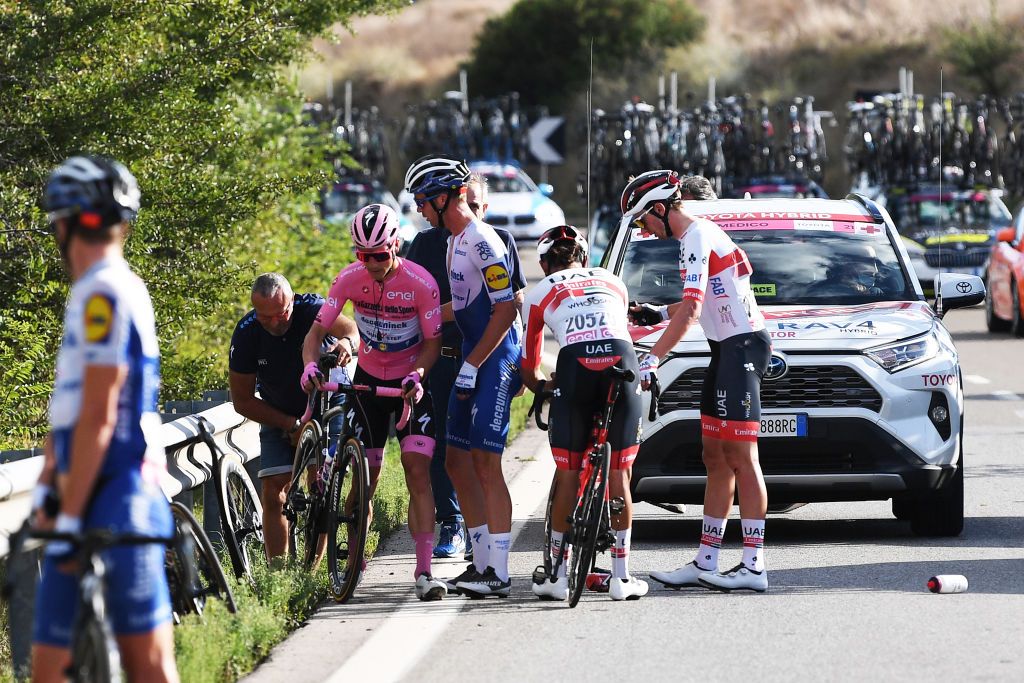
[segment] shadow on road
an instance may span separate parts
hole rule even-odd
[[[1024,547],[1024,523],[1020,517],[966,517],[964,531],[959,537],[943,538],[913,536],[909,523],[893,519],[808,520],[769,516],[766,528],[767,543],[772,546],[817,545],[842,546],[863,545],[867,547],[895,543],[905,547],[994,547],[1017,548]],[[679,543],[688,553],[690,548],[696,549],[700,534],[702,519],[657,518],[636,520],[632,536],[634,543]],[[725,543],[740,545],[741,539],[739,520],[732,518],[726,527]]]

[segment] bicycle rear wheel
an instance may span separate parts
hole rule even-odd
[[[574,608],[578,603],[586,584],[586,580],[595,559],[596,547],[602,519],[610,456],[610,445],[605,443],[597,462],[592,470],[581,497],[574,511],[572,525],[572,552],[567,573],[569,586],[569,605]]]
[[[191,538],[192,557],[184,557],[179,555],[180,550],[176,547],[169,550],[178,564],[175,570],[177,589],[181,593],[173,598],[173,603],[182,607],[183,611],[178,613],[179,619],[183,613],[192,612],[201,615],[205,607],[207,597],[212,596],[223,600],[229,612],[234,614],[237,610],[233,595],[211,541],[188,508],[177,502],[172,502],[171,506],[176,528],[175,534],[189,534]],[[185,563],[190,563],[195,569],[193,581],[188,580],[190,573],[185,567]]]
[[[329,510],[327,555],[329,575],[333,597],[339,603],[346,603],[352,596],[362,573],[370,503],[368,466],[363,445],[358,439],[348,438],[339,451],[339,464],[332,474],[328,502]]]
[[[321,464],[320,443],[322,433],[320,425],[315,421],[309,421],[303,428],[297,444],[286,505],[285,514],[288,520],[289,555],[293,562],[298,562],[308,571],[315,564],[321,531],[319,521],[323,505],[323,497],[319,492],[320,485],[318,478]]]
[[[72,658],[67,673],[71,681],[85,683],[105,683],[121,680],[121,668],[119,654],[115,638],[108,624],[99,617],[96,613],[92,613],[90,618],[83,619],[75,630],[72,639]]]
[[[218,493],[221,510],[221,520],[224,539],[236,578],[252,577],[253,562],[263,561],[263,513],[262,506],[253,483],[243,466],[232,457],[222,457],[219,462]]]

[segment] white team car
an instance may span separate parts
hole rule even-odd
[[[932,307],[926,302],[904,246],[888,214],[870,200],[851,194],[847,200],[803,199],[750,199],[686,202],[686,211],[715,220],[747,254],[753,266],[752,286],[774,346],[762,388],[762,415],[759,451],[772,509],[810,502],[892,499],[895,517],[911,521],[913,532],[923,535],[958,535],[963,527],[963,391],[957,352],[941,318],[946,311],[983,301],[984,287],[980,277],[942,273],[935,281],[940,296]],[[649,404],[645,403],[643,437],[632,478],[634,500],[673,504],[702,502],[706,471],[701,459],[700,390],[710,351],[700,327],[695,326],[663,361],[658,372],[662,391],[655,419],[648,421]],[[679,241],[648,238],[625,223],[619,227],[603,259],[604,265],[624,279],[632,300],[663,304],[680,301]],[[637,349],[648,350],[660,336],[664,324],[631,329]],[[714,315],[715,297],[709,287],[704,303]]]
[[[486,177],[488,184],[488,209],[484,220],[495,227],[506,229],[516,238],[538,238],[545,230],[566,223],[563,211],[550,197],[554,188],[548,184],[537,185],[517,164],[480,161],[469,162],[469,169]]]

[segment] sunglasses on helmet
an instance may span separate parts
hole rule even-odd
[[[356,251],[356,256],[359,261],[363,263],[366,263],[372,260],[378,262],[386,262],[392,258],[391,251],[375,252],[368,252]]]

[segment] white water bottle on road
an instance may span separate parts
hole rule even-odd
[[[966,577],[962,575],[939,575],[928,579],[927,586],[932,593],[962,593],[967,591],[968,587],[968,581]]]

